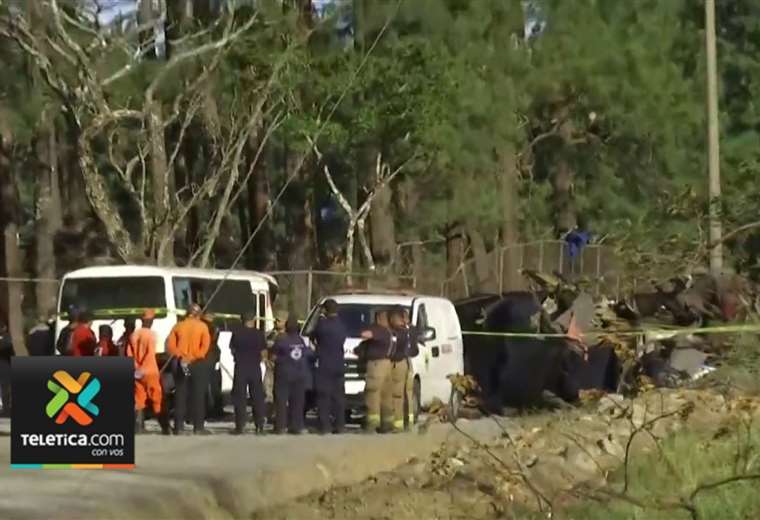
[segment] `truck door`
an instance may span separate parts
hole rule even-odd
[[[443,385],[441,378],[447,383],[441,367],[441,354],[440,335],[443,331],[436,329],[435,306],[433,300],[427,299],[420,299],[415,301],[415,308],[413,320],[414,325],[421,331],[430,327],[436,330],[435,338],[427,341],[420,348],[420,353],[413,363],[416,372],[419,376],[421,385],[421,401],[426,404],[435,397],[442,398],[441,391]]]

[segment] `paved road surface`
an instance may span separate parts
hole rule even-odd
[[[206,437],[166,437],[156,434],[139,435],[136,440],[136,469],[132,471],[82,470],[10,470],[10,437],[0,437],[0,519],[159,518],[241,518],[258,509],[337,485],[349,485],[365,479],[373,474],[394,468],[410,458],[427,456],[448,438],[462,436],[449,425],[433,424],[425,434],[413,433],[369,436],[352,433],[328,436],[235,436],[227,435],[232,423],[215,423],[210,426],[218,434]],[[459,426],[483,441],[499,434],[493,421],[463,421]],[[0,423],[0,434],[8,435],[9,423],[4,419]]]

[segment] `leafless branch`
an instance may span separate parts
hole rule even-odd
[[[281,126],[285,119],[282,111],[278,112],[272,117],[269,109],[263,119],[272,118],[272,122],[268,126],[264,135],[260,142],[253,159],[250,162],[245,177],[240,181],[238,189],[233,196],[230,202],[230,207],[234,206],[247,185],[254,172],[267,143],[276,130]]]
[[[234,22],[234,17],[229,16],[227,25],[225,29],[224,34],[221,38],[205,44],[177,54],[171,58],[160,70],[153,79],[146,91],[146,99],[152,98],[155,91],[167,76],[175,67],[188,60],[199,57],[209,52],[227,47],[250,29],[252,28],[257,18],[253,16],[237,30],[233,30]]]

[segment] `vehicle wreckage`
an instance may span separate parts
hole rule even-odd
[[[759,310],[757,294],[752,284],[737,275],[718,278],[703,274],[674,277],[661,284],[652,281],[650,289],[618,299],[590,296],[583,281],[569,282],[560,275],[523,270],[522,274],[527,280],[531,290],[477,295],[454,302],[464,333],[465,373],[477,382],[480,407],[487,412],[500,413],[504,407],[523,408],[540,405],[550,394],[572,404],[585,392],[610,392],[633,394],[644,388],[677,386],[710,372],[725,342],[725,335],[707,335],[698,331],[702,328],[744,321]]]

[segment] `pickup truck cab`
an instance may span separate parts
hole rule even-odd
[[[302,330],[302,336],[308,339],[320,318],[322,302],[330,298],[339,304],[339,317],[347,328],[348,336],[344,345],[345,367],[345,390],[348,408],[361,411],[364,406],[363,397],[365,379],[353,349],[361,342],[360,333],[374,322],[376,312],[395,307],[406,308],[411,318],[411,323],[424,333],[425,341],[420,346],[420,354],[411,361],[414,374],[414,387],[412,408],[416,419],[421,408],[437,398],[446,404],[451,396],[451,384],[446,376],[463,372],[463,345],[461,328],[454,306],[449,300],[438,297],[399,293],[353,292],[326,296],[311,310]]]

